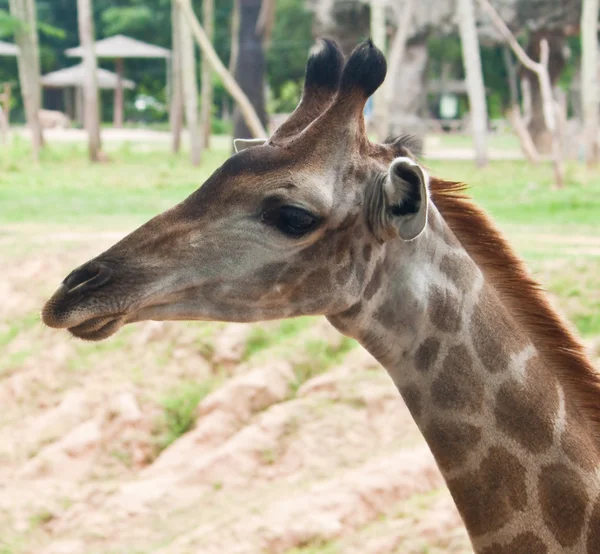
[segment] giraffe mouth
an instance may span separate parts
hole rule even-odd
[[[67,329],[72,335],[80,339],[88,341],[98,341],[106,339],[116,333],[126,322],[124,315],[111,315],[107,316],[95,317],[77,325]]]

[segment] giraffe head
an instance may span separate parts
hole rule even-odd
[[[409,152],[415,146],[406,138],[382,144],[371,143],[366,137],[363,113],[366,100],[384,81],[387,62],[370,40],[357,47],[345,63],[335,42],[323,41],[313,49],[308,61],[303,96],[298,108],[268,141],[236,142],[239,152],[226,161],[200,188],[175,207],[155,217],[102,254],[71,272],[43,309],[43,321],[51,327],[68,329],[75,336],[90,340],[105,339],[127,323],[143,320],[199,320],[254,321],[312,314],[332,315],[351,308],[362,296],[376,252],[389,240],[410,241],[419,235],[427,223],[427,177]]]

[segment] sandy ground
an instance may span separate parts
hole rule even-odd
[[[323,318],[315,319],[295,333],[249,357],[246,352],[257,329],[273,334],[280,324],[256,326],[228,324],[141,323],[127,329],[106,344],[86,344],[42,327],[37,314],[44,300],[68,271],[120,238],[120,232],[80,233],[23,226],[1,228],[0,249],[10,254],[0,256],[0,349],[0,406],[0,552],[15,554],[174,553],[272,553],[471,553],[465,531],[431,455],[388,376],[365,351],[356,346],[326,371],[301,382],[295,369],[302,363],[316,363],[310,353],[317,341],[333,351],[341,345],[341,337]],[[217,382],[193,412],[193,428],[161,451],[157,446],[165,414],[165,398],[176,397],[185,385]]]

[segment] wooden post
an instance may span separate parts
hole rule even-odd
[[[117,77],[117,84],[114,93],[114,103],[113,124],[115,128],[122,128],[124,120],[124,94],[123,85],[124,63],[123,58],[116,58],[114,62],[115,64],[115,70]]]

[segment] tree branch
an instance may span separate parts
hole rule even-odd
[[[194,12],[189,0],[177,0],[187,16],[190,27],[194,36],[204,55],[206,60],[221,79],[225,87],[238,104],[245,121],[255,138],[263,138],[268,136],[266,131],[261,122],[252,105],[245,94],[219,58],[211,43],[198,20]]]
[[[488,0],[476,0],[482,9],[489,17],[497,30],[508,44],[509,44],[516,56],[523,65],[532,71],[537,73],[539,70],[539,64],[531,60],[500,16]]]

